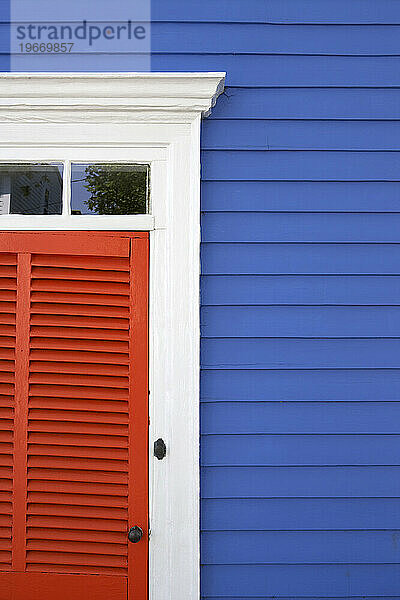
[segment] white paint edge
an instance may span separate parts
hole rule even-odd
[[[123,216],[117,215],[113,216],[103,215],[50,215],[46,216],[38,215],[0,215],[0,231],[25,230],[39,230],[48,231],[75,230],[79,231],[86,230],[103,230],[150,231],[154,229],[154,217],[151,215],[131,215]]]

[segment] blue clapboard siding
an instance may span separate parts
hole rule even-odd
[[[158,61],[156,55],[152,63],[163,65],[163,70],[194,71],[227,71],[227,82],[228,86],[249,87],[295,87],[300,86],[333,87],[391,87],[400,85],[400,57],[394,56],[310,56],[288,55],[283,56],[242,54],[235,55],[205,54],[185,54],[164,54]]]
[[[343,598],[373,596],[395,596],[398,600],[398,591],[400,584],[400,571],[397,564],[373,565],[369,564],[329,565],[324,564],[300,565],[264,565],[245,564],[241,565],[206,565],[203,570],[203,598],[232,597],[236,600],[240,600],[248,594],[251,588],[253,599],[276,598],[279,592],[279,598],[286,596],[297,599],[299,588],[306,598],[328,598],[332,599],[333,595]]]
[[[153,56],[152,64],[159,70],[184,72],[191,71],[227,71],[227,85],[244,88],[253,86],[259,88],[272,87],[314,87],[318,81],[317,87],[371,88],[400,86],[400,56],[320,56],[239,54],[235,56],[231,54],[186,54],[172,53]],[[36,71],[46,70],[51,71],[67,70],[72,71],[112,71],[117,69],[121,71],[130,71],[132,67],[132,54],[125,52],[84,54],[79,52],[72,54],[50,54],[36,55],[34,67],[30,61],[31,70]],[[19,71],[23,70],[24,56],[16,53],[14,66]],[[146,70],[147,59],[143,56],[143,67],[140,69],[139,57],[135,56],[134,63],[136,70]]]
[[[207,265],[207,274],[234,274],[238,275],[247,274],[284,274],[293,275],[298,274],[335,275],[339,274],[364,275],[373,275],[377,274],[394,275],[400,275],[400,244],[384,243],[324,243],[256,243],[204,243],[202,250],[203,265]]]
[[[398,182],[342,182],[320,181],[308,182],[300,181],[238,181],[232,180],[222,182],[214,181],[202,182],[202,208],[204,212],[218,211],[229,212],[235,211],[252,212],[263,212],[267,211],[282,212],[381,212],[398,212],[400,208],[400,198],[398,188]]]
[[[400,56],[398,41],[400,25],[385,26],[385,37],[382,36],[382,27],[364,25],[342,26],[297,25],[254,23],[242,23],[240,27],[233,23],[225,23],[223,28],[216,22],[207,24],[207,36],[204,37],[204,23],[192,22],[183,22],[169,23],[167,36],[164,22],[153,22],[151,25],[153,46],[158,48],[153,54],[168,53],[214,53],[231,54],[233,49],[235,53],[254,54],[302,55],[365,56]],[[0,38],[7,35],[8,24],[2,22],[0,26]],[[72,26],[79,24],[79,20],[68,16]],[[2,52],[8,52],[8,48],[4,42],[0,47]],[[90,19],[90,24],[102,23],[94,19]],[[41,17],[37,15],[36,18],[39,22]],[[52,19],[45,24],[54,22]]]
[[[205,121],[202,133],[202,140],[203,148],[210,150],[336,150],[348,151],[363,150],[367,147],[375,151],[400,150],[400,123],[394,120],[365,122],[361,121],[303,121],[255,119],[251,122],[240,119],[232,120],[216,119]]]
[[[323,531],[299,531],[293,532],[261,531],[207,532],[202,535],[204,564],[242,564],[246,561],[252,564],[296,564],[325,563],[334,564],[353,563],[362,564],[399,562],[400,557],[399,531]]]
[[[210,53],[231,54],[232,52],[244,54],[313,55],[352,56],[400,56],[398,42],[400,25],[384,26],[385,36],[382,36],[382,27],[371,25],[340,25],[327,27],[323,25],[309,25],[250,23],[242,23],[238,28],[236,23],[224,23],[223,29],[219,22],[210,22],[207,26],[207,36],[204,38],[204,24],[197,22],[182,22],[168,23],[168,34],[163,22],[157,21],[150,24],[154,50],[152,54],[177,53]],[[68,13],[68,22],[73,26],[80,24],[82,15]],[[0,37],[7,36],[8,23],[1,22],[0,27]],[[89,23],[102,25],[102,21],[91,18]],[[8,52],[8,47],[2,40],[1,51]],[[46,16],[37,14],[35,20],[38,22]],[[46,24],[57,23],[56,19],[46,20]],[[20,24],[25,24],[21,19]],[[118,21],[122,25],[124,21]]]
[[[329,120],[364,120],[379,121],[399,118],[400,110],[399,102],[400,90],[394,87],[390,88],[367,89],[355,87],[323,88],[321,79],[317,86],[290,88],[288,80],[283,88],[242,88],[230,86],[220,98],[210,117],[210,121],[218,119],[230,120],[240,118],[247,120],[256,119],[286,119],[295,121],[320,119]],[[206,122],[203,127],[212,128],[211,123]],[[280,57],[281,63],[285,57]],[[370,149],[368,144],[365,149]]]
[[[275,402],[308,401],[332,401],[337,402],[358,401],[386,401],[399,402],[400,369],[383,369],[375,370],[350,367],[346,369],[335,368],[322,370],[317,368],[311,369],[280,369],[266,370],[252,369],[242,364],[241,369],[220,368],[216,369],[203,368],[201,377],[202,389],[202,398],[203,402],[236,401],[271,401]]]
[[[203,477],[203,498],[245,498],[249,497],[274,498],[286,497],[291,498],[326,498],[342,497],[347,498],[368,497],[387,498],[398,497],[400,493],[400,466],[333,466],[329,465],[311,466],[240,466],[206,466],[202,467]]]
[[[220,180],[255,180],[259,181],[268,180],[291,180],[300,181],[307,180],[318,181],[322,180],[335,181],[400,181],[400,154],[396,152],[384,152],[362,151],[345,152],[333,151],[328,152],[318,151],[277,151],[273,150],[253,151],[204,151],[202,152],[203,162],[202,176],[205,181]]]
[[[212,0],[194,0],[190,2],[182,2],[182,0],[172,0],[166,3],[161,0],[152,0],[152,19],[163,21],[222,22],[255,23],[259,22],[280,23],[367,24],[400,24],[400,18],[396,0],[382,0],[378,3],[374,0],[324,0],[268,0],[220,0],[216,3]]]
[[[368,214],[362,213],[352,214],[348,212],[344,214],[339,213],[333,214],[309,213],[303,214],[295,213],[272,213],[248,212],[244,216],[243,212],[221,212],[203,215],[202,224],[204,233],[202,238],[206,242],[375,242],[398,242],[400,227],[400,214]]]
[[[270,338],[254,340],[250,338],[237,339],[233,338],[204,340],[202,351],[202,362],[205,368],[216,369],[222,368],[229,369],[242,369],[244,365],[249,369],[310,369],[314,368],[325,369],[341,369],[345,368],[366,369],[380,368],[385,369],[399,369],[400,340],[396,339],[297,339],[289,337],[285,339],[277,338]]]
[[[10,70],[10,58],[9,54],[10,44],[10,28],[9,24],[10,18],[10,0],[3,1],[0,2],[0,72],[6,72]]]
[[[201,390],[202,600],[288,600],[399,599],[400,579],[400,43],[400,2],[396,0],[152,0],[152,70],[157,71],[227,71],[227,87],[202,129],[202,305]],[[125,52],[29,57],[31,70],[128,71],[139,61]],[[0,3],[0,70],[9,70],[9,2]],[[76,2],[71,4],[67,18],[77,22],[87,16]],[[46,2],[37,2],[37,20],[47,20]],[[13,56],[13,66],[24,72],[25,56]]]
[[[335,88],[357,88],[396,87],[400,86],[400,56],[339,56],[299,55],[294,54],[276,55],[246,54],[209,54],[193,53],[183,54],[177,53],[154,54],[152,62],[153,68],[166,71],[227,71],[227,85],[241,88],[293,88],[302,87]],[[116,69],[123,71],[130,71],[132,67],[132,54],[125,52],[108,54],[103,52],[88,54],[78,53],[61,55],[35,55],[35,64],[31,63],[31,70],[38,71],[45,69],[49,71],[65,70],[80,71],[112,71]],[[24,56],[17,54],[15,58],[15,67],[22,72],[24,62]],[[136,55],[134,64],[138,71],[139,57]],[[148,60],[143,56],[143,70]]]
[[[205,37],[203,23],[193,22],[183,22],[169,23],[167,36],[164,23],[156,22],[152,24],[152,38],[158,53],[233,53],[275,54],[326,55],[400,55],[398,42],[399,25],[385,26],[385,35],[383,39],[381,27],[363,25],[343,26],[323,26],[313,25],[307,26],[290,24],[242,23],[240,27],[233,23],[226,22],[223,27],[217,22],[207,24],[207,33]],[[236,4],[231,2],[232,7]]]
[[[349,434],[343,435],[329,434],[255,434],[247,434],[202,435],[202,465],[207,466],[215,466],[236,465],[240,467],[248,465],[257,466],[303,466],[322,465],[326,466],[345,465],[369,465],[373,464],[392,465],[400,465],[400,435],[390,434],[379,435],[359,434]]]
[[[349,531],[400,530],[400,518],[397,498],[228,498],[224,500],[209,498],[202,501],[202,522],[203,532],[238,531],[326,531],[334,530]]]
[[[400,418],[400,403],[379,401],[380,402],[288,402],[284,403],[263,401],[249,401],[243,402],[222,401],[218,402],[203,402],[201,409],[203,435],[226,435],[228,430],[230,434],[277,434],[318,434],[322,431],[326,434],[392,434],[397,432],[396,425]]]
[[[226,345],[234,348],[251,338],[400,338],[400,307],[363,306],[283,306],[214,306],[202,308],[203,336],[217,338],[206,343],[212,343],[208,351],[215,353],[216,348],[213,344],[221,344],[223,340],[218,338],[226,338]],[[397,349],[390,344],[400,342],[400,339],[393,339],[389,341],[384,339],[372,341],[367,339],[359,343],[369,345],[376,343],[382,343],[388,347],[388,355],[393,352],[392,362],[396,360]],[[335,342],[341,346],[333,349],[333,354],[344,352],[345,347],[351,340],[338,341],[329,339],[329,344]],[[245,338],[232,344],[228,338]],[[260,357],[270,354],[266,347]],[[377,348],[371,351],[372,355],[383,350]],[[260,339],[252,339],[253,344],[260,343]],[[222,351],[222,355],[230,350],[227,346]],[[239,351],[239,358],[241,352],[246,352],[243,346]],[[361,348],[357,347],[354,352],[361,352]],[[285,356],[287,351],[282,349]]]
[[[398,138],[400,96],[396,80],[397,28],[370,24],[399,22],[400,12],[396,4],[332,2],[265,2],[266,20],[280,25],[204,23],[203,64],[228,71],[228,86],[202,131],[202,402],[202,594],[205,599],[245,600],[289,596],[293,598],[398,597],[400,580],[398,545],[400,523],[399,478],[400,388],[399,338],[400,266],[399,226],[400,204]],[[154,61],[162,68],[200,67],[198,57],[178,56],[172,37],[163,42],[158,31],[159,45],[169,54]],[[183,44],[186,53],[197,51],[199,24],[190,24]],[[216,52],[229,54],[229,38],[236,56],[215,56]],[[244,20],[256,22],[251,5]],[[233,3],[233,21],[238,18],[236,10],[245,3]],[[184,24],[170,28],[178,36]],[[195,8],[202,16],[208,5]]]
[[[272,305],[355,305],[360,306],[367,305],[387,305],[396,306],[400,305],[400,276],[384,276],[378,275],[366,276],[322,276],[294,275],[290,276],[246,275],[239,276],[233,275],[202,275],[202,306],[221,306],[230,305],[246,306],[259,305],[263,306]]]
[[[202,345],[201,350],[202,598],[232,600],[286,598],[398,598],[400,586],[399,544],[400,520],[400,362],[400,196],[399,127],[400,110],[398,29],[400,8],[395,2],[316,0],[186,2],[175,0],[168,5],[153,1],[154,70],[227,70],[227,88],[202,129]]]

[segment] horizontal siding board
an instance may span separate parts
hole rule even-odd
[[[130,53],[106,52],[101,53],[75,52],[61,54],[57,53],[47,53],[29,54],[29,72],[92,72],[96,73],[113,72],[132,72],[133,64],[135,72],[149,71],[149,59],[148,54],[139,55]],[[22,53],[12,54],[12,70],[16,72],[27,72],[26,54]],[[48,23],[48,16],[43,20]]]
[[[355,499],[329,498],[319,499],[309,498],[305,499],[291,498],[287,499],[279,498],[247,499],[204,499],[202,505],[202,531],[217,531],[226,530],[230,531],[245,530],[251,531],[256,530],[280,531],[291,530],[359,530],[400,529],[400,519],[399,500],[390,498],[359,498]]]
[[[278,151],[274,150],[256,151],[202,151],[202,175],[204,180],[290,180],[301,181],[305,180],[358,181],[400,181],[400,152],[362,152],[358,151],[348,152],[334,151],[330,152],[316,151]]]
[[[314,23],[319,22],[339,23],[358,22],[369,23],[396,22],[400,16],[399,7],[394,0],[384,0],[378,5],[371,0],[353,0],[349,3],[344,0],[337,0],[325,2],[321,2],[318,0],[304,0],[300,3],[296,0],[266,0],[266,10],[269,19],[275,19],[280,22],[298,22],[303,23],[310,22]]]
[[[202,364],[204,369],[338,369],[344,368],[363,369],[400,369],[400,339],[303,339],[289,338],[285,339],[235,338],[226,339],[208,339],[203,341],[202,350]]]
[[[196,52],[231,53],[233,48],[238,53],[280,54],[363,55],[399,55],[398,41],[399,29],[398,25],[379,27],[370,25],[354,26],[314,25],[310,26],[298,25],[239,24],[225,23],[210,23],[206,25],[202,23],[152,23],[151,30],[153,47],[157,47],[157,52],[170,53]]]
[[[201,407],[202,434],[256,434],[260,432],[275,434],[287,433],[302,434],[308,433],[313,434],[325,433],[330,434],[380,434],[400,433],[400,402],[315,402],[249,402],[236,402],[232,401],[203,403]]]
[[[169,22],[151,21],[151,40],[153,53],[214,53],[231,54],[233,48],[236,53],[322,55],[400,55],[398,44],[399,25],[379,27],[371,25],[349,25],[345,27],[332,25],[272,25],[261,23],[233,23]],[[43,24],[40,20],[28,21],[13,19],[13,25]],[[7,37],[8,23],[0,22],[0,40]],[[32,41],[47,41],[46,30],[39,36],[34,29]],[[62,24],[74,28],[82,24],[81,18],[74,21],[69,19]],[[104,20],[90,19],[90,26],[104,27]],[[113,26],[124,25],[125,21],[114,18],[106,22]],[[4,52],[8,51],[8,45],[0,42],[0,49]],[[46,25],[56,24],[56,20],[47,20]]]
[[[343,564],[398,563],[400,558],[400,548],[398,542],[400,535],[400,531],[323,531],[292,532],[258,531],[207,532],[202,534],[202,564],[301,564],[316,563]]]
[[[400,435],[390,434],[381,435],[355,434],[340,435],[334,434],[252,434],[244,435],[227,434],[223,435],[205,435],[202,439],[202,466],[244,466],[248,465],[257,466],[306,466],[319,465],[323,466],[346,465],[393,465],[400,466]]]
[[[354,274],[380,274],[395,275],[400,274],[400,245],[396,244],[295,244],[268,244],[258,243],[254,244],[238,243],[207,243],[202,246],[202,273],[209,274],[315,274],[321,275]]]
[[[363,24],[374,23],[383,24],[400,23],[400,15],[395,0],[380,0],[379,9],[374,0],[354,0],[349,4],[342,0],[320,4],[318,0],[303,0],[301,6],[294,0],[250,0],[244,4],[240,1],[220,0],[216,5],[210,0],[186,3],[181,0],[172,0],[167,5],[161,0],[152,0],[152,21],[159,21],[170,23],[178,21],[189,22],[242,22],[315,23],[359,23]],[[104,0],[99,0],[96,5],[97,15],[101,15],[105,18],[112,19],[117,14],[126,14],[126,0],[116,0],[112,7]],[[73,5],[57,10],[57,18],[81,21],[82,15],[79,5]],[[50,0],[42,0],[35,11],[35,19],[48,20],[54,6]],[[24,4],[29,5],[29,0],[17,0],[18,9],[20,14],[24,14]]]
[[[294,498],[339,497],[351,498],[366,497],[400,497],[400,466],[300,466],[286,467],[229,466],[216,467],[202,467],[203,478],[202,485],[202,498],[235,498],[267,497],[271,498],[290,497]]]
[[[301,4],[296,0],[251,0],[244,4],[239,1],[220,0],[215,6],[211,0],[200,2],[182,3],[182,0],[173,0],[166,5],[160,0],[152,0],[152,16],[153,20],[178,21],[194,21],[253,21],[287,23],[400,23],[400,12],[395,0],[381,0],[378,7],[374,0],[352,0],[351,4],[343,0],[338,0],[322,3],[318,0],[302,0]]]
[[[175,21],[185,20],[226,21],[261,21],[291,23],[321,22],[328,23],[400,23],[399,9],[394,0],[382,0],[378,7],[374,0],[352,0],[351,4],[343,0],[336,0],[332,2],[322,3],[318,0],[302,0],[301,5],[295,0],[252,0],[244,4],[239,1],[219,0],[216,6],[209,0],[201,2],[184,3],[180,0],[174,0],[166,5],[160,0],[152,0],[152,18],[156,20]]]
[[[329,182],[325,181],[303,182],[293,181],[289,182],[281,181],[222,181],[202,181],[202,210],[211,212],[216,211],[266,211],[343,212],[400,212],[399,182]]]
[[[234,55],[234,50],[232,55],[198,54],[184,55],[178,54],[152,55],[152,70],[169,71],[227,71],[227,85],[243,87],[305,87],[309,86],[324,87],[392,87],[400,85],[400,57],[368,57],[364,56],[354,57],[335,56],[257,55]]]
[[[224,597],[228,596],[245,597],[248,592],[250,581],[253,598],[264,598],[270,596],[281,598],[286,595],[293,597],[304,597],[332,598],[338,596],[346,598],[356,596],[397,596],[400,583],[400,565],[389,564],[387,565],[273,565],[268,566],[260,565],[211,565],[203,567],[203,596],[210,594]]]
[[[201,376],[201,392],[203,401],[270,401],[274,402],[297,401],[332,401],[336,402],[357,401],[398,401],[400,388],[400,370],[358,370],[348,369],[320,370],[316,369],[306,370],[251,370],[247,369],[237,370],[207,370],[203,368]]]
[[[399,27],[395,25],[382,27],[370,25],[355,26],[315,25],[310,26],[298,25],[272,25],[257,23],[250,24],[220,23],[173,22],[167,23],[156,22],[151,24],[152,45],[159,53],[210,52],[231,53],[233,48],[238,53],[285,54],[360,55],[399,55],[398,41]],[[247,15],[252,14],[247,10]]]
[[[204,337],[221,337],[229,338],[220,347],[222,353],[229,350],[230,338],[255,338],[270,337],[274,338],[329,337],[337,338],[366,337],[400,337],[400,307],[335,306],[214,306],[202,308],[202,332]],[[357,356],[362,347],[366,348],[371,347],[376,343],[382,345],[376,347],[376,352],[384,351],[385,347],[390,347],[389,340],[360,340],[360,347],[356,346],[353,349]],[[346,352],[346,346],[350,346],[349,340],[329,340],[333,349],[332,354]],[[270,355],[267,345],[263,350],[266,356]],[[212,355],[214,346],[210,345],[208,349]],[[304,340],[310,347],[313,340]],[[286,342],[282,341],[285,347],[284,355],[287,349]],[[209,344],[212,340],[205,340],[205,344]],[[279,356],[279,346],[275,346]],[[300,346],[295,352],[301,352]],[[396,339],[390,342],[398,343]],[[392,350],[397,353],[393,345]]]
[[[202,148],[209,150],[215,149],[284,150],[344,150],[348,151],[361,150],[369,151],[373,150],[386,151],[400,150],[400,121],[355,121],[281,120],[241,119],[235,120],[215,119],[205,121],[202,128]]]
[[[317,214],[307,213],[303,214],[291,213],[222,212],[220,213],[210,213],[202,216],[202,235],[203,241],[212,242],[357,242],[391,242],[398,243],[400,239],[400,214],[353,214],[349,213]]]
[[[319,86],[290,88],[287,84],[280,88],[269,87],[269,82],[262,88],[253,87],[245,88],[228,86],[220,97],[209,118],[205,123],[220,119],[230,120],[239,119],[293,119],[316,120],[332,119],[355,120],[371,120],[400,119],[400,106],[399,102],[400,90],[396,88],[383,88],[373,89],[352,87],[330,88],[324,88],[321,80]]]
[[[181,0],[172,0],[167,5],[161,0],[151,0],[151,21],[164,21],[168,23],[176,21],[227,21],[238,22],[249,21],[264,22],[266,14],[266,8],[265,0],[249,0],[245,7],[240,1],[221,0],[214,6],[210,0],[203,2],[197,1],[186,3]],[[126,0],[115,0],[112,6],[105,0],[96,0],[96,16],[107,21],[114,18],[118,15],[129,15],[133,18],[137,15],[147,15],[147,3],[139,3],[133,12],[128,9]],[[47,22],[50,15],[56,14],[58,19],[82,21],[82,13],[80,4],[73,3],[69,6],[62,6],[54,12],[54,3],[49,0],[42,0],[35,11],[35,17]],[[16,0],[19,14],[23,15],[24,7],[30,7],[30,0]]]
[[[236,55],[233,51],[232,55],[204,54],[153,54],[151,60],[152,71],[165,72],[181,72],[196,71],[200,72],[227,71],[227,85],[237,87],[251,87],[258,88],[273,87],[364,88],[374,87],[392,88],[400,86],[400,57],[374,56],[369,57],[274,55]],[[139,55],[125,52],[81,53],[76,52],[61,55],[48,53],[29,55],[29,66],[31,72],[46,71],[89,71],[98,72],[115,71],[118,63],[118,71],[131,71],[133,62],[137,71],[148,71],[148,54]],[[13,71],[23,71],[26,67],[26,57],[23,53],[13,55]]]
[[[203,275],[202,280],[202,305],[272,305],[276,304],[293,305],[400,305],[400,276],[307,276],[295,275],[249,276],[245,275],[211,276]]]

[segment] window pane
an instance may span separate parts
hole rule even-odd
[[[46,215],[62,213],[62,174],[63,168],[62,164],[40,164],[0,164],[0,214]]]
[[[72,196],[71,203],[72,214],[92,214],[111,215],[144,214],[148,212],[149,176],[149,165],[119,164],[73,164],[71,175]]]

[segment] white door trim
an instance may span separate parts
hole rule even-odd
[[[200,165],[200,117],[209,111],[224,86],[224,73],[118,73],[96,74],[67,73],[31,74],[0,74],[0,161],[137,161],[151,164],[152,198],[151,215],[123,217],[48,216],[44,217],[0,216],[0,230],[118,229],[133,230],[150,230],[150,475],[150,600],[198,600],[200,593],[199,560],[199,383]],[[152,444],[160,436],[167,443],[167,457],[160,462],[153,457]]]

